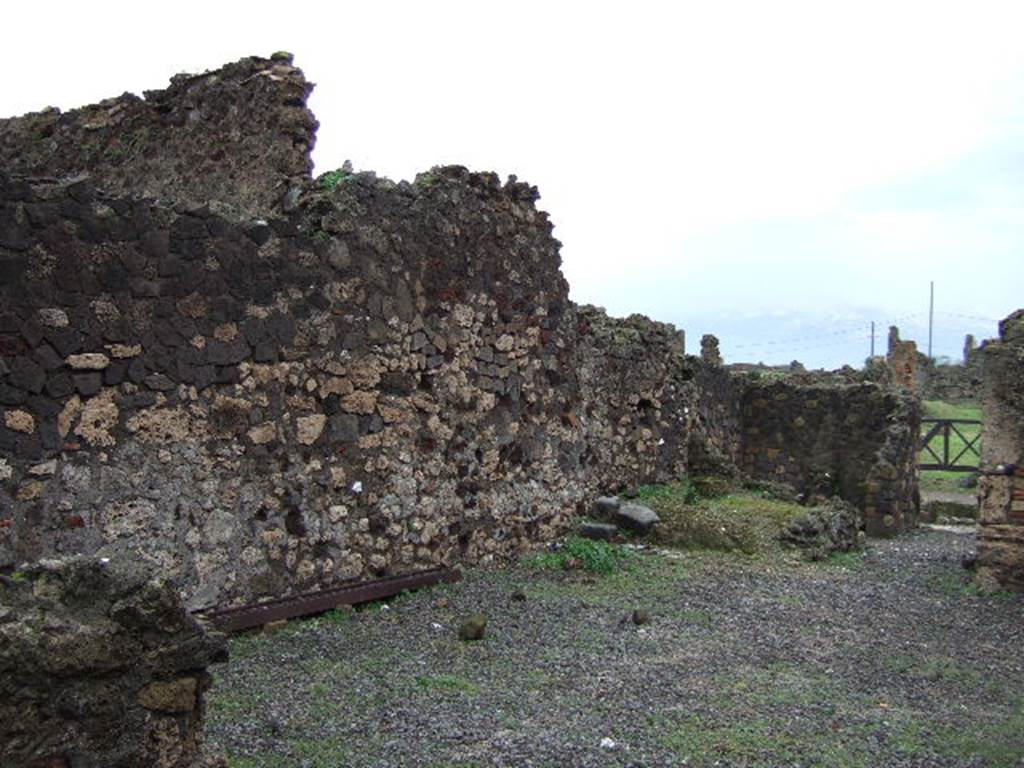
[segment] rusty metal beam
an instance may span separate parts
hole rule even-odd
[[[248,605],[220,608],[202,609],[194,612],[196,616],[211,622],[219,629],[228,633],[262,625],[270,622],[289,619],[323,612],[344,605],[353,605],[393,596],[403,591],[434,585],[441,582],[454,583],[462,579],[458,570],[438,568],[369,581],[354,582]]]

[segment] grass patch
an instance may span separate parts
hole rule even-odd
[[[827,556],[824,560],[820,561],[823,565],[850,570],[857,570],[863,567],[864,563],[864,552],[833,552]]]
[[[592,540],[577,536],[569,536],[558,551],[544,553],[534,556],[529,562],[536,567],[544,569],[570,569],[578,567],[590,572],[605,575],[613,574],[633,555],[630,551],[619,545],[604,541]]]
[[[970,572],[962,569],[949,569],[936,573],[930,577],[928,585],[945,596],[983,596],[983,591],[975,584],[973,576]]]
[[[236,635],[229,637],[229,652],[232,659],[242,659],[250,657],[256,654],[265,646],[267,638],[259,629],[247,631],[243,634]]]
[[[780,550],[778,534],[798,517],[806,513],[806,509],[797,504],[764,497],[760,494],[749,492],[734,493],[718,497],[693,500],[692,486],[685,483],[677,483],[665,486],[645,488],[645,502],[661,516],[661,522],[655,529],[653,537],[657,543],[674,547],[737,551],[749,554]]]
[[[652,505],[656,503],[677,504],[696,504],[700,496],[694,483],[688,478],[683,478],[675,483],[669,484],[645,485],[637,488],[637,498],[647,504]]]
[[[751,766],[809,765],[839,768],[868,768],[879,764],[870,743],[881,734],[888,740],[900,735],[901,743],[916,748],[918,743],[904,727],[914,721],[910,714],[898,708],[879,708],[876,698],[849,690],[821,670],[782,661],[764,666],[740,666],[709,679],[707,689],[714,692],[702,700],[697,710],[673,712],[653,723],[663,745],[674,753],[680,764],[707,765],[721,764]]]
[[[1020,760],[1024,752],[1024,697],[1015,701],[1004,717],[972,722],[970,727],[940,723],[931,723],[912,721],[902,726],[894,737],[895,743],[908,754],[913,755],[925,750],[939,754],[970,760],[978,760],[988,768],[1013,768],[1021,765]]]
[[[1016,593],[1006,590],[1001,590],[990,592],[983,589],[977,585],[971,572],[958,568],[941,571],[930,576],[929,586],[935,590],[947,596],[967,596],[1004,599],[1012,599],[1017,597]]]
[[[534,581],[527,589],[530,599],[560,599],[571,598],[587,606],[609,607],[624,611],[634,609],[638,604],[651,605],[661,602],[666,605],[679,595],[689,577],[686,563],[656,555],[637,555],[630,556],[626,563],[613,573],[600,576],[600,578],[581,576],[580,572],[565,572]]]
[[[215,687],[209,695],[209,714],[211,719],[222,720],[228,722],[250,716],[260,710],[261,702],[257,696],[245,693],[236,693],[229,690],[222,690]]]
[[[782,733],[776,732],[766,720],[756,719],[741,723],[717,724],[701,717],[692,717],[676,725],[672,733],[665,737],[664,744],[685,762],[696,758],[702,760],[712,759],[748,762],[762,758],[792,760],[796,757],[786,742],[790,740]]]
[[[354,616],[354,608],[347,606],[332,609],[312,617],[306,618],[302,620],[306,627],[311,629],[316,628],[342,625],[346,624],[352,620]]]
[[[671,611],[671,615],[677,619],[689,623],[710,626],[713,620],[712,615],[709,611],[701,609],[695,609],[685,608]]]
[[[293,744],[294,749],[302,759],[301,765],[313,768],[334,768],[350,764],[355,752],[348,740],[336,737],[328,737],[326,738],[305,738],[296,740]]]
[[[974,489],[963,488],[960,484],[970,473],[939,470],[921,470],[919,484],[921,490],[930,491],[957,492],[970,494],[974,493]],[[934,460],[934,456],[929,458]]]
[[[416,685],[422,689],[438,691],[453,691],[473,696],[480,694],[480,687],[471,681],[452,674],[442,674],[433,676],[421,676],[416,678]]]
[[[936,400],[923,400],[922,405],[922,415],[929,418],[982,420],[983,412],[980,404],[969,401],[954,403]]]

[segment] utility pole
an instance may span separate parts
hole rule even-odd
[[[871,320],[871,333],[870,352],[870,356],[872,359],[875,355],[875,322]]]
[[[930,281],[930,288],[929,318],[928,331],[928,359],[932,361],[933,320],[934,304],[934,281]]]

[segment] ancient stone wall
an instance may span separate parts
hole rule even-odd
[[[32,128],[39,115],[0,124],[1,145],[20,175],[0,177],[0,569],[55,554],[83,553],[139,561],[175,579],[193,608],[280,595],[353,578],[369,578],[441,564],[490,561],[561,533],[596,494],[741,463],[752,472],[794,482],[809,493],[819,492],[821,472],[833,472],[845,497],[902,527],[907,478],[901,444],[881,414],[905,426],[909,418],[883,397],[852,390],[814,406],[800,389],[780,408],[778,394],[735,378],[714,359],[685,358],[681,331],[639,316],[619,320],[570,302],[551,225],[530,185],[456,167],[433,169],[409,185],[340,170],[315,183],[306,176],[314,122],[303,105],[308,86],[287,58],[245,60],[208,75],[177,78],[167,91],[67,113],[51,131]],[[97,154],[91,141],[115,144],[142,126],[167,153]],[[824,414],[830,407],[851,420],[852,450],[840,448],[840,422]],[[795,426],[797,418],[833,430],[826,435]],[[790,446],[808,435],[816,441],[809,449]],[[85,168],[94,176],[64,176]]]
[[[288,54],[277,54],[269,59],[251,57],[206,74],[175,76],[166,90],[148,91],[143,99],[130,93],[63,114],[56,108],[0,121],[0,168],[10,175],[64,178],[88,172],[97,186],[122,195],[141,194],[199,206],[214,200],[251,216],[265,216],[281,203],[293,202],[297,186],[308,179],[312,166],[310,158],[317,122],[304,104],[312,88]]]
[[[867,534],[877,536],[895,535],[916,525],[919,506],[917,490],[916,445],[920,417],[917,401],[909,395],[871,383],[836,377],[810,376],[774,378],[752,377],[745,382],[741,397],[740,468],[753,477],[790,483],[809,500],[837,495],[863,510]]]
[[[224,764],[202,754],[203,696],[210,683],[208,664],[227,657],[222,637],[207,634],[185,611],[175,588],[162,578],[149,578],[128,561],[104,563],[94,558],[41,562],[11,576],[0,577],[0,765],[27,768],[193,768]]]
[[[741,457],[742,431],[742,395],[744,387],[744,378],[718,363],[702,358],[688,358],[687,363],[695,390],[693,423],[689,438],[688,451],[688,468],[690,473],[696,475],[709,475],[733,472],[739,466]]]
[[[534,206],[534,188],[457,168],[435,170],[411,186],[355,175],[328,192],[309,192],[297,213],[265,222],[234,221],[201,208],[183,211],[99,193],[87,182],[0,185],[0,296],[4,310],[0,323],[0,449],[5,457],[0,513],[0,561],[9,563],[58,552],[86,551],[113,557],[139,556],[181,580],[197,606],[232,597],[249,599],[345,577],[366,577],[458,559],[481,560],[561,529],[586,493],[587,474],[575,470],[586,449],[585,433],[571,417],[579,401],[573,340],[558,331],[569,306],[550,223]]]
[[[1000,322],[1000,339],[988,343],[984,349],[984,423],[983,427],[977,544],[977,576],[979,585],[986,589],[1011,589],[1024,592],[1024,310],[1018,310]]]
[[[672,480],[687,472],[687,448],[694,394],[684,356],[685,336],[671,325],[653,321],[639,314],[622,319],[609,318],[601,309],[584,306],[575,308],[572,316],[576,326],[564,335],[576,343],[575,368],[579,381],[580,407],[565,418],[571,422],[579,421],[586,435],[586,453],[584,462],[590,476],[588,484],[604,494],[614,494],[624,487]]]

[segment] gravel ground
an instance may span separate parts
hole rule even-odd
[[[973,533],[966,531],[925,530],[899,539],[873,543],[865,557],[846,555],[818,564],[702,552],[640,553],[625,571],[604,578],[518,566],[502,570],[469,570],[461,583],[400,597],[389,605],[295,622],[278,634],[234,638],[232,661],[217,669],[209,707],[208,740],[228,752],[232,766],[414,766],[456,768],[475,766],[1024,766],[1024,597],[976,595],[959,558],[973,547]],[[459,621],[478,610],[490,616],[486,640],[468,644],[456,638]],[[628,618],[636,607],[650,611],[651,623],[638,627]],[[525,602],[511,598],[516,589],[526,593]]]

